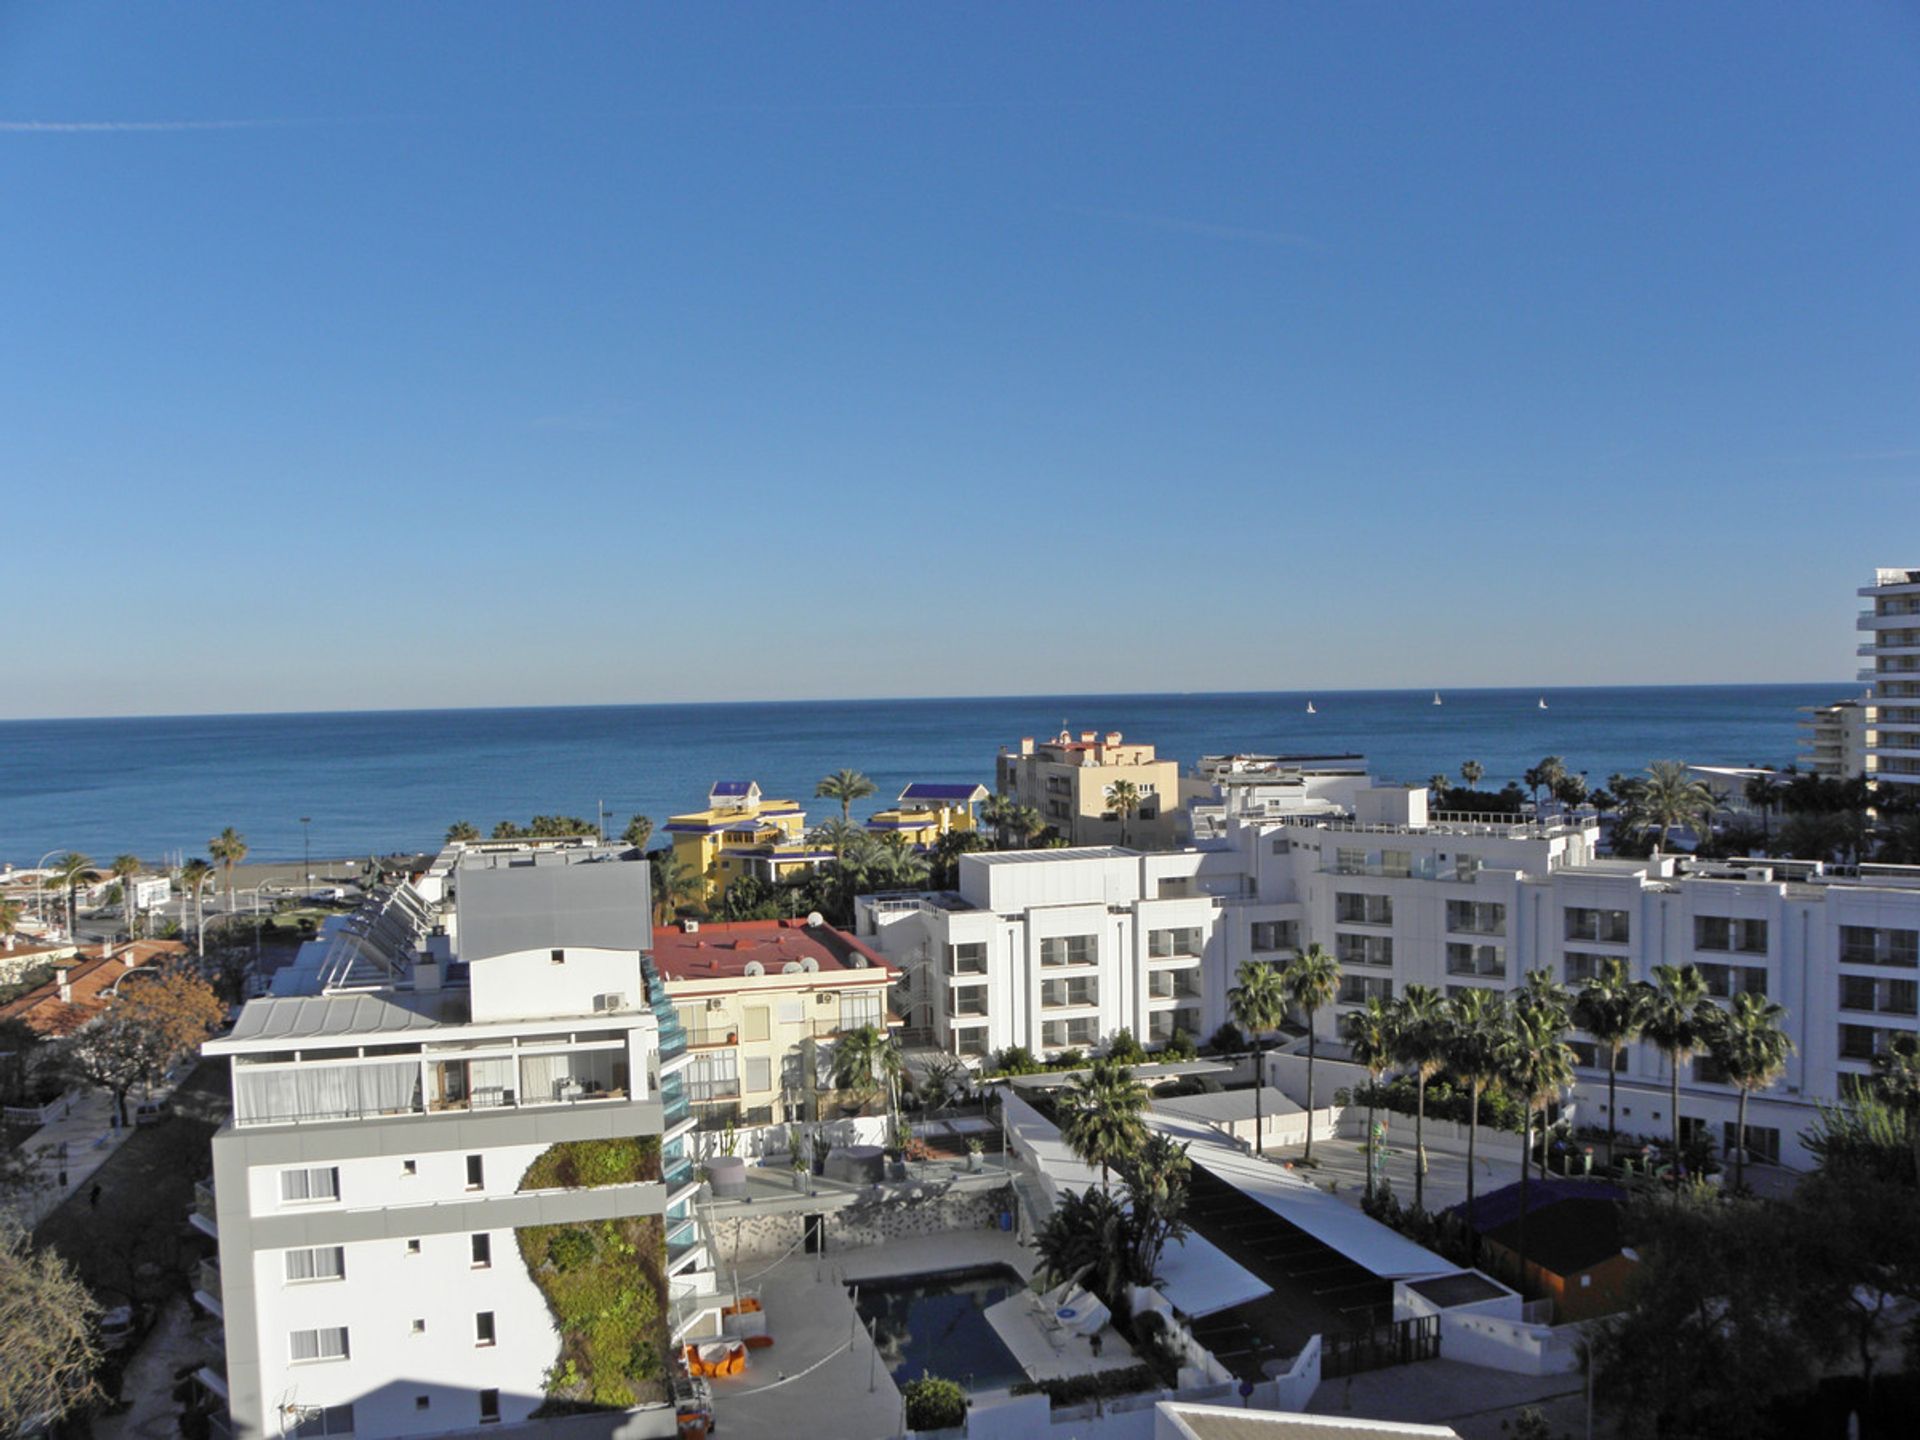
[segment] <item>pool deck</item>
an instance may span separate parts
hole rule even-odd
[[[902,1433],[903,1415],[899,1392],[857,1316],[847,1287],[865,1280],[911,1276],[992,1265],[1007,1265],[1024,1277],[1031,1273],[1033,1258],[1011,1235],[989,1231],[956,1231],[820,1256],[795,1254],[748,1284],[759,1292],[775,1346],[751,1353],[750,1368],[741,1375],[712,1382],[718,1433],[733,1440],[788,1440],[808,1436],[830,1436],[840,1440],[879,1440]]]

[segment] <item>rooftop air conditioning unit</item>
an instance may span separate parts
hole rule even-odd
[[[722,998],[709,998],[706,1003],[706,1007],[708,1011],[717,1011],[725,1009],[726,1005],[726,1001]]]
[[[825,991],[816,992],[816,1004],[829,1005],[834,1003],[836,998],[831,992]]]
[[[623,993],[610,992],[594,996],[593,1007],[595,1013],[606,1013],[620,1011],[626,1009],[626,998]]]
[[[689,918],[683,921],[684,933],[691,934],[697,934],[699,930],[699,921],[695,919]]]

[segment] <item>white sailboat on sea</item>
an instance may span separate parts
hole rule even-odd
[[[1432,703],[1435,706],[1439,706],[1444,703],[1440,694],[1436,691],[1433,696]]]
[[[1317,713],[1317,712],[1313,703],[1310,699],[1306,705],[1306,713],[1311,715]]]
[[[1549,708],[1544,696],[1539,698],[1537,708],[1544,710]]]

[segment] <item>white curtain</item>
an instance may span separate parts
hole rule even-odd
[[[239,1123],[279,1123],[303,1119],[334,1118],[409,1112],[420,1109],[420,1068],[416,1060],[369,1061],[351,1065],[313,1065],[270,1069],[242,1066],[236,1071],[235,1114]]]
[[[521,1088],[521,1100],[526,1103],[537,1103],[555,1100],[561,1097],[561,1083],[571,1075],[570,1056],[563,1054],[522,1056],[520,1060]]]

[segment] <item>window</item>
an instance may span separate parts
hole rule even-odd
[[[1873,977],[1844,975],[1839,977],[1840,1009],[1914,1016],[1920,997],[1920,982],[1904,980],[1884,980]]]
[[[1255,951],[1264,952],[1298,949],[1298,924],[1294,921],[1264,921],[1252,923],[1251,932],[1251,948]]]
[[[1886,1052],[1893,1038],[1898,1032],[1866,1026],[1844,1024],[1839,1027],[1839,1054],[1842,1059],[1868,1061]]]
[[[1336,946],[1336,957],[1341,965],[1360,965],[1390,967],[1393,963],[1393,940],[1390,936],[1357,935],[1338,931],[1335,936]]]
[[[1841,961],[1848,964],[1896,966],[1910,969],[1920,965],[1920,930],[1877,929],[1870,927],[1842,925],[1840,929]]]
[[[416,1256],[421,1254],[421,1240],[417,1239],[410,1239],[405,1242],[405,1253],[410,1256]]]
[[[1391,1001],[1393,992],[1392,979],[1352,975],[1341,976],[1338,1004],[1362,1004],[1370,998],[1377,998],[1383,1001]]]
[[[475,1268],[486,1268],[491,1266],[491,1249],[490,1234],[482,1232],[470,1236],[471,1265]]]
[[[1728,965],[1708,962],[1700,964],[1696,967],[1705,982],[1708,994],[1715,998],[1725,999],[1739,993],[1766,994],[1766,971],[1760,967]]]
[[[497,1423],[500,1419],[499,1389],[486,1389],[479,1392],[479,1423]]]
[[[297,1410],[296,1425],[287,1433],[296,1440],[321,1440],[325,1437],[350,1436],[354,1430],[354,1412],[351,1403],[337,1406],[315,1407],[302,1407]]]
[[[344,1265],[344,1248],[340,1246],[288,1250],[284,1255],[285,1279],[292,1283],[340,1280],[345,1278]]]
[[[685,1073],[687,1097],[694,1103],[738,1099],[741,1093],[737,1051],[729,1049],[697,1054]]]
[[[411,1323],[411,1333],[418,1335],[426,1333],[427,1326],[425,1318],[414,1318]]]
[[[1097,937],[1093,935],[1042,938],[1041,944],[1041,965],[1046,966],[1059,966],[1093,964],[1097,961]]]
[[[1595,1041],[1568,1040],[1568,1046],[1575,1053],[1577,1067],[1587,1069],[1605,1071],[1607,1067],[1607,1054]],[[1614,1067],[1617,1072],[1625,1072],[1630,1048],[1622,1045]]]
[[[1711,1055],[1699,1055],[1693,1059],[1692,1078],[1695,1083],[1706,1084],[1728,1084],[1727,1072],[1718,1059]]]
[[[1695,916],[1695,949],[1702,950],[1765,954],[1768,947],[1768,926],[1766,920],[1751,920],[1709,916]]]
[[[773,1089],[772,1066],[771,1057],[749,1057],[746,1061],[746,1091],[753,1093],[763,1093]]]
[[[1583,986],[1597,977],[1608,963],[1617,957],[1591,952],[1567,951],[1564,958],[1563,979],[1570,986]]]
[[[410,1177],[417,1175],[417,1161],[410,1159],[402,1161],[402,1175]]]
[[[877,989],[868,988],[862,992],[841,994],[839,1026],[842,1030],[852,1030],[866,1027],[883,1028],[885,1019],[882,996]]]
[[[414,1407],[416,1411],[424,1411],[430,1408],[430,1397],[424,1394],[416,1395],[414,1402]]]
[[[550,951],[550,964],[555,965],[563,965],[565,962],[565,951],[562,949],[554,949]]]
[[[338,1167],[325,1167],[288,1170],[281,1172],[281,1197],[283,1203],[333,1201],[339,1198]]]
[[[295,1363],[344,1359],[349,1358],[348,1331],[346,1327],[323,1328],[295,1331],[290,1334],[290,1358]]]
[[[1629,943],[1629,912],[1620,910],[1569,907],[1565,912],[1565,939],[1620,944]]]
[[[1503,946],[1487,944],[1477,945],[1450,941],[1446,947],[1447,969],[1449,974],[1458,975],[1502,977],[1506,974],[1505,951]]]
[[[1780,1132],[1777,1128],[1757,1126],[1750,1124],[1746,1127],[1746,1147],[1748,1160],[1778,1164],[1780,1153]],[[1723,1122],[1723,1153],[1730,1154],[1737,1148],[1737,1122]]]
[[[482,1155],[468,1155],[466,1159],[466,1189],[477,1190],[484,1188],[484,1161]]]
[[[744,1006],[743,1019],[743,1038],[749,1042],[766,1042],[770,1037],[770,1011],[768,1006]]]
[[[1158,959],[1178,957],[1199,956],[1204,948],[1201,928],[1197,927],[1153,930],[1148,932],[1148,946],[1149,958]]]
[[[1091,1006],[1098,1005],[1098,990],[1096,982],[1091,976],[1069,980],[1050,980],[1043,983],[1040,998],[1041,1006],[1047,1008],[1061,1008]]]
[[[477,1312],[475,1318],[475,1343],[479,1348],[492,1346],[496,1343],[495,1312]]]
[[[1341,892],[1336,894],[1336,922],[1341,923],[1387,925],[1392,924],[1393,908],[1391,896]]]
[[[1505,936],[1506,905],[1499,903],[1449,900],[1446,909],[1447,929],[1454,932],[1495,936]]]

